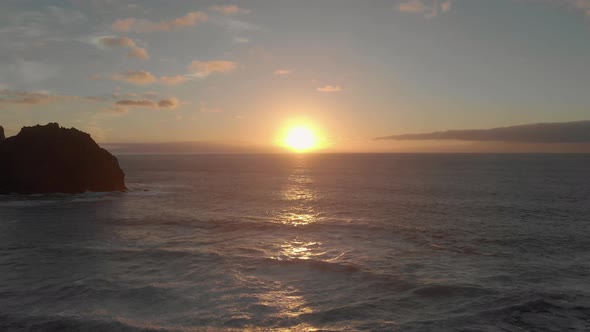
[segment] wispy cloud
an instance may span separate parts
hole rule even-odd
[[[241,44],[246,44],[250,43],[250,39],[243,37],[236,37],[233,39],[234,43]]]
[[[590,18],[590,0],[569,0],[572,1],[572,5],[577,9],[581,11],[585,14],[586,17]]]
[[[0,105],[31,106],[44,106],[48,104],[69,102],[84,103],[95,103],[112,102],[112,96],[85,96],[65,95],[61,95],[44,91],[22,91],[6,89],[0,89]]]
[[[160,77],[160,81],[162,84],[172,86],[177,85],[183,83],[187,81],[187,77],[183,75],[176,75],[174,76],[164,76]]]
[[[147,99],[127,99],[119,100],[115,102],[113,107],[107,109],[105,110],[109,112],[122,113],[126,113],[129,109],[134,108],[149,108],[167,110],[172,110],[178,107],[179,103],[178,99],[174,97],[166,98],[156,101],[151,100]]]
[[[441,13],[445,13],[451,11],[452,7],[452,0],[441,1],[437,0],[406,0],[398,5],[398,10],[402,12],[420,14],[424,15],[426,17],[434,17]]]
[[[172,97],[171,98],[163,99],[158,102],[158,106],[159,108],[170,109],[175,109],[179,104],[178,98]]]
[[[169,31],[183,27],[195,26],[199,23],[204,22],[208,20],[208,16],[206,13],[198,11],[194,11],[177,18],[155,22],[149,20],[134,18],[132,17],[118,20],[113,23],[111,27],[115,30],[121,32],[134,32],[139,33],[157,31]]]
[[[471,141],[497,141],[527,143],[590,143],[590,120],[588,121],[583,121],[560,123],[544,123],[523,125],[489,129],[462,130],[455,130],[425,133],[396,135],[376,138],[379,140],[448,140]]]
[[[146,71],[129,71],[119,74],[112,75],[110,79],[121,81],[123,81],[127,83],[143,85],[157,82],[158,79],[152,74]]]
[[[326,86],[319,87],[318,86],[317,91],[321,92],[330,93],[335,93],[343,91],[341,90],[343,89],[339,86],[335,85],[324,85]]]
[[[279,69],[274,71],[274,75],[284,76],[287,75],[291,75],[292,73],[292,71],[287,69]]]
[[[105,47],[114,48],[126,48],[130,49],[127,55],[131,58],[136,58],[140,59],[145,60],[149,59],[149,55],[146,49],[138,46],[136,44],[132,39],[125,37],[108,36],[104,37],[101,37],[98,41],[99,44]]]
[[[98,41],[101,45],[114,48],[115,47],[135,47],[136,45],[134,41],[129,38],[125,37],[106,36],[99,39]]]
[[[21,105],[38,105],[47,103],[64,101],[76,99],[76,97],[72,96],[66,96],[51,94],[47,92],[39,91],[40,92],[18,91],[6,89],[0,89],[0,105],[4,104]]]
[[[156,103],[150,100],[120,100],[115,103],[115,104],[119,106],[130,107],[156,107],[157,105]]]
[[[451,11],[452,7],[452,2],[450,1],[445,1],[440,4],[441,11],[443,12],[447,12]]]
[[[149,55],[146,49],[144,48],[138,47],[134,47],[127,53],[128,57],[132,58],[136,58],[140,59],[145,60],[149,59]]]
[[[228,73],[235,70],[240,65],[236,62],[221,60],[214,60],[212,61],[194,61],[190,63],[187,69],[189,71],[185,74],[182,74],[170,76],[164,76],[158,77],[148,71],[141,70],[137,71],[130,71],[114,74],[107,78],[112,80],[125,82],[130,84],[141,85],[153,84],[157,83],[170,86],[174,86],[199,78],[205,78],[215,73]],[[101,77],[96,75],[91,77],[94,79],[100,79]]]
[[[206,77],[214,73],[228,73],[234,70],[238,67],[238,63],[232,61],[220,60],[214,60],[212,61],[193,61],[189,66],[189,70],[199,77]]]
[[[409,1],[401,3],[398,8],[400,11],[405,12],[418,13],[422,13],[430,9],[420,0],[409,0]]]
[[[429,18],[434,17],[442,13],[446,13],[451,11],[453,6],[453,0],[404,0],[397,5],[397,9],[402,12],[410,13],[421,14]],[[531,4],[548,3],[552,3],[556,5],[570,7],[583,13],[588,18],[590,18],[590,0],[530,0]],[[522,0],[513,0],[515,1],[522,2]]]
[[[251,10],[243,9],[241,8],[236,5],[226,5],[222,6],[211,6],[210,9],[212,11],[223,15],[228,16],[241,13],[243,14],[251,12],[249,11]]]
[[[145,85],[159,83],[166,85],[172,86],[180,84],[185,82],[189,79],[184,75],[169,76],[165,76],[157,77],[151,73],[147,71],[127,71],[127,72],[115,74],[110,76],[110,79],[118,81],[122,81],[126,83],[138,85]]]

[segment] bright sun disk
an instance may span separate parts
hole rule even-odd
[[[295,127],[288,130],[284,141],[285,145],[290,148],[298,152],[302,152],[310,150],[317,147],[318,141],[316,136],[313,131],[308,128],[304,127]]]

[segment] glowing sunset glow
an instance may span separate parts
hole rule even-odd
[[[318,139],[315,133],[309,128],[300,126],[291,128],[287,131],[284,141],[285,146],[297,152],[306,152],[318,148]]]
[[[22,127],[54,122],[89,133],[98,144],[119,149],[117,153],[243,154],[312,152],[317,153],[472,153],[537,152],[590,153],[590,78],[590,29],[590,0],[396,0],[358,1],[324,0],[310,8],[309,1],[226,1],[50,0],[44,1],[0,0],[0,123],[8,137],[16,135]]]

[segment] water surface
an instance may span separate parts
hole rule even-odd
[[[182,331],[259,329],[274,330],[477,331],[589,331],[590,323],[590,155],[190,155],[181,156],[119,156],[127,177],[128,193],[91,193],[79,195],[0,196],[0,330],[13,331]]]

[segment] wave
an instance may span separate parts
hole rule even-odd
[[[53,252],[56,254],[63,254],[65,249],[71,255],[75,255],[82,259],[90,257],[96,260],[96,256],[101,256],[118,261],[156,262],[164,264],[172,260],[186,259],[192,262],[202,262],[211,263],[224,261],[226,257],[212,251],[198,251],[192,248],[162,248],[158,249],[154,248],[92,246],[94,247],[62,247],[35,249],[43,250],[43,252]]]
[[[362,268],[359,266],[343,263],[326,261],[322,260],[306,259],[283,259],[267,258],[263,260],[267,265],[280,267],[282,269],[287,269],[291,267],[299,268],[300,267],[310,270],[315,270],[321,272],[344,273],[348,274],[362,271]]]
[[[85,192],[87,193],[75,194],[63,194],[59,193],[30,195],[14,195],[0,196],[0,207],[13,207],[17,208],[28,207],[32,207],[72,203],[86,203],[120,199],[126,193],[114,192]]]
[[[180,329],[173,329],[156,326],[151,327],[134,321],[123,319],[110,319],[88,318],[65,316],[19,316],[21,317],[0,314],[0,330],[5,331],[27,331],[50,332],[58,331],[71,332],[108,332],[112,331],[123,332],[162,332],[183,331]]]
[[[438,319],[414,321],[409,321],[399,326],[404,331],[415,331],[434,330],[453,331],[457,330],[466,331],[487,331],[494,330],[517,331],[545,331],[549,332],[572,331],[588,331],[590,327],[590,303],[581,301],[574,296],[564,296],[548,294],[538,294],[534,296],[528,296],[517,294],[506,297],[496,297],[491,303],[488,301],[477,304],[475,302],[460,309],[456,309],[450,312],[443,312]]]
[[[428,298],[440,298],[456,296],[460,296],[475,297],[485,295],[490,293],[490,291],[478,286],[472,285],[452,285],[437,284],[433,285],[428,285],[414,289],[412,292],[416,296]]]

